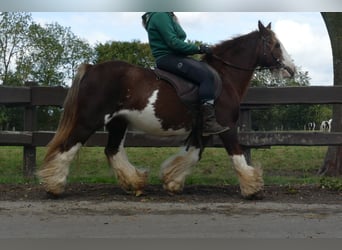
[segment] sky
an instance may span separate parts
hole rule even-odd
[[[187,34],[187,39],[202,41],[212,45],[225,40],[241,35],[245,34],[257,29],[258,19],[266,25],[271,22],[272,28],[275,33],[293,59],[294,63],[299,67],[301,71],[308,71],[310,79],[310,85],[315,86],[321,85],[325,86],[329,85],[333,85],[333,76],[332,55],[330,42],[326,27],[322,18],[319,12],[175,12],[183,28]],[[65,27],[70,27],[73,33],[93,45],[110,41],[127,41],[138,40],[142,42],[147,42],[147,35],[141,24],[141,16],[144,12],[69,12],[31,12],[34,21],[43,25],[49,23],[56,22]]]

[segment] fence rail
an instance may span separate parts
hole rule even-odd
[[[310,132],[276,132],[272,131],[262,132],[256,132],[250,131],[251,125],[251,110],[273,105],[286,104],[342,104],[342,86],[332,86],[330,87],[296,87],[274,88],[250,88],[241,105],[241,114],[239,123],[243,129],[239,132],[239,136],[241,145],[247,148],[263,147],[267,146],[284,145],[288,146],[293,145],[305,146],[324,145],[342,145],[342,133],[332,132],[333,133]],[[25,106],[24,125],[24,131],[0,131],[0,145],[23,146],[24,175],[28,177],[33,176],[36,165],[36,147],[46,145],[54,135],[54,131],[36,131],[36,106],[62,106],[68,89],[60,87],[12,87],[0,86],[0,104],[7,107],[20,106]],[[161,139],[140,134],[129,133],[126,142],[126,146],[131,147],[148,147],[179,146],[181,141],[179,137],[165,139]],[[107,134],[104,132],[98,132],[87,141],[86,146],[105,146],[107,139]],[[222,145],[218,138],[214,136],[207,146],[214,147],[221,147]]]

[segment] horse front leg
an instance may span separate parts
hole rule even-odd
[[[119,185],[126,191],[131,191],[137,196],[143,194],[144,189],[147,184],[148,178],[148,172],[145,170],[140,170],[134,167],[129,161],[127,156],[123,145],[125,138],[127,126],[125,120],[115,119],[106,125],[109,133],[108,139],[108,143],[106,147],[105,152],[109,163],[113,169],[118,181]]]
[[[225,133],[219,135],[221,139],[226,150],[232,159],[233,167],[238,176],[240,187],[241,193],[244,198],[249,199],[262,199],[264,195],[263,194],[264,183],[262,174],[262,169],[258,167],[253,167],[248,165],[242,149],[239,143],[236,129],[232,129]]]
[[[194,165],[199,161],[201,152],[200,148],[192,146],[188,148],[183,146],[178,153],[172,156],[163,162],[161,169],[161,178],[163,182],[163,188],[167,191],[171,193],[178,193],[182,191],[184,187],[184,183],[187,176],[191,173],[191,169],[193,165]]]

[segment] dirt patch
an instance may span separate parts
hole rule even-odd
[[[205,203],[225,202],[230,203],[236,203],[244,201],[240,194],[239,186],[230,185],[220,186],[196,185],[186,186],[182,194],[172,195],[165,192],[161,185],[149,185],[146,189],[144,195],[137,197],[131,194],[124,192],[121,188],[116,185],[108,184],[73,184],[67,184],[65,193],[58,199],[77,201],[136,201],[171,202],[194,203],[198,202]],[[342,204],[342,192],[326,189],[313,185],[297,185],[295,186],[265,186],[265,196],[264,201],[268,202],[291,203],[316,204]],[[33,184],[0,184],[0,200],[5,201],[37,201],[51,199],[45,192],[41,185]]]

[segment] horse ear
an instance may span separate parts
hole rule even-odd
[[[262,33],[264,33],[266,30],[265,26],[264,26],[260,20],[258,22],[259,31]]]
[[[258,24],[259,31],[263,31],[265,28],[261,21],[259,19]]]
[[[267,33],[271,28],[271,23],[268,24],[267,27],[264,26],[260,20],[258,22],[259,31],[263,34]]]

